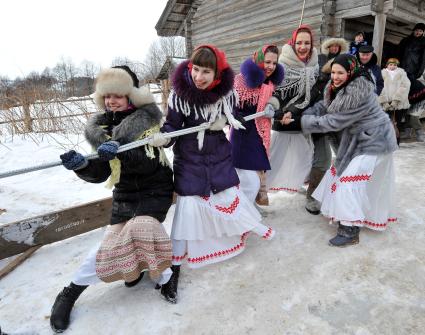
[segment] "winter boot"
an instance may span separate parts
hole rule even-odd
[[[425,142],[425,137],[424,130],[422,129],[416,129],[415,132],[416,136],[416,140],[419,142]]]
[[[311,214],[316,215],[320,214],[320,208],[321,206],[319,202],[312,197],[312,194],[319,184],[325,173],[321,170],[317,168],[312,168],[310,173],[309,184],[306,195],[307,200],[306,203],[305,209]]]
[[[68,328],[69,324],[70,314],[75,302],[81,294],[88,286],[83,286],[77,285],[71,282],[71,284],[63,289],[57,296],[51,311],[50,322],[51,327],[54,332],[59,333],[63,332]]]
[[[356,226],[345,226],[340,223],[339,224],[338,230],[336,236],[330,240],[329,241],[329,245],[332,246],[341,247],[345,247],[351,245],[358,244],[359,242],[359,236],[360,228]]]
[[[172,265],[171,268],[172,272],[173,272],[171,276],[169,281],[165,284],[162,285],[161,289],[161,293],[168,302],[175,304],[177,303],[177,292],[179,275],[180,269],[180,265]]]
[[[267,192],[266,179],[266,175],[264,171],[257,171],[258,174],[260,179],[260,188],[255,200],[255,202],[259,205],[263,206],[267,206],[269,205],[269,201]]]
[[[129,288],[134,286],[138,284],[142,279],[144,275],[144,272],[141,272],[139,276],[136,280],[129,282],[125,282],[124,285]]]

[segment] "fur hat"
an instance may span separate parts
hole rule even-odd
[[[425,31],[425,24],[423,23],[418,23],[414,26],[413,30],[419,29]]]
[[[340,48],[339,54],[347,53],[349,49],[349,43],[343,38],[328,38],[323,42],[321,46],[321,50],[322,54],[328,55],[329,53],[329,47],[332,45],[338,45]]]
[[[146,87],[139,88],[139,82],[136,75],[132,72],[128,66],[118,66],[102,70],[98,75],[96,79],[96,89],[93,95],[93,99],[98,107],[103,110],[105,109],[104,96],[108,94],[126,95],[132,104],[137,108],[147,104],[154,103],[154,97]]]

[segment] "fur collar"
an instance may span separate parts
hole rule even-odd
[[[135,110],[127,116],[123,118],[121,122],[112,128],[112,136],[110,139],[107,133],[106,128],[114,124],[112,112],[108,112],[96,114],[89,119],[85,128],[85,136],[87,140],[92,146],[96,148],[101,144],[109,140],[114,140],[120,142],[121,145],[135,141],[147,130],[159,124],[162,117],[162,113],[155,104],[149,104]]]
[[[247,58],[241,65],[240,70],[245,80],[245,82],[248,88],[256,88],[262,84],[266,81],[271,81],[275,86],[279,85],[282,81],[284,76],[284,70],[282,64],[277,64],[276,68],[272,75],[267,79],[264,72],[251,58]]]
[[[330,101],[330,88],[331,82],[327,83],[324,93],[324,98],[325,106],[328,106],[328,113],[337,113],[341,110],[354,109],[361,105],[372,96],[372,99],[377,99],[376,95],[374,92],[374,83],[368,80],[365,76],[360,76],[355,79],[351,81],[348,85],[340,90],[332,101]]]
[[[329,53],[329,47],[332,45],[336,44],[340,46],[340,52],[338,53],[342,54],[347,53],[349,49],[349,43],[343,38],[329,38],[324,41],[321,46],[321,53],[325,55],[328,55]]]
[[[172,85],[177,96],[191,104],[199,106],[216,103],[220,98],[229,94],[233,90],[234,74],[230,67],[222,71],[221,83],[209,91],[199,89],[194,85],[188,69],[189,60],[188,60],[181,63],[176,69],[172,77]]]
[[[310,60],[306,63],[302,62],[296,55],[296,54],[291,45],[287,44],[285,44],[282,49],[282,52],[279,58],[279,62],[288,66],[291,67],[299,68],[312,67],[316,66],[318,63],[318,55],[317,50],[314,46],[312,52],[312,54]]]

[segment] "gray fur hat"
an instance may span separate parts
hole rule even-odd
[[[139,82],[136,75],[126,66],[119,66],[101,70],[96,79],[96,86],[93,98],[98,107],[103,110],[105,109],[104,96],[108,94],[126,95],[132,104],[137,108],[147,104],[154,103],[154,98],[147,87],[138,87]]]

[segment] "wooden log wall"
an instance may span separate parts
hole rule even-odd
[[[282,1],[268,0],[259,1],[253,0],[232,1],[228,0],[211,0],[203,2],[197,10],[192,22],[192,40],[194,46],[206,43],[213,43],[226,52],[229,61],[235,72],[239,72],[239,65],[260,46],[267,43],[273,43],[278,45],[279,49],[284,45],[291,36],[292,31],[298,27],[300,20],[303,1],[297,0]],[[323,0],[308,0],[305,7],[303,23],[311,26],[316,38],[315,45],[319,46],[321,33]]]

